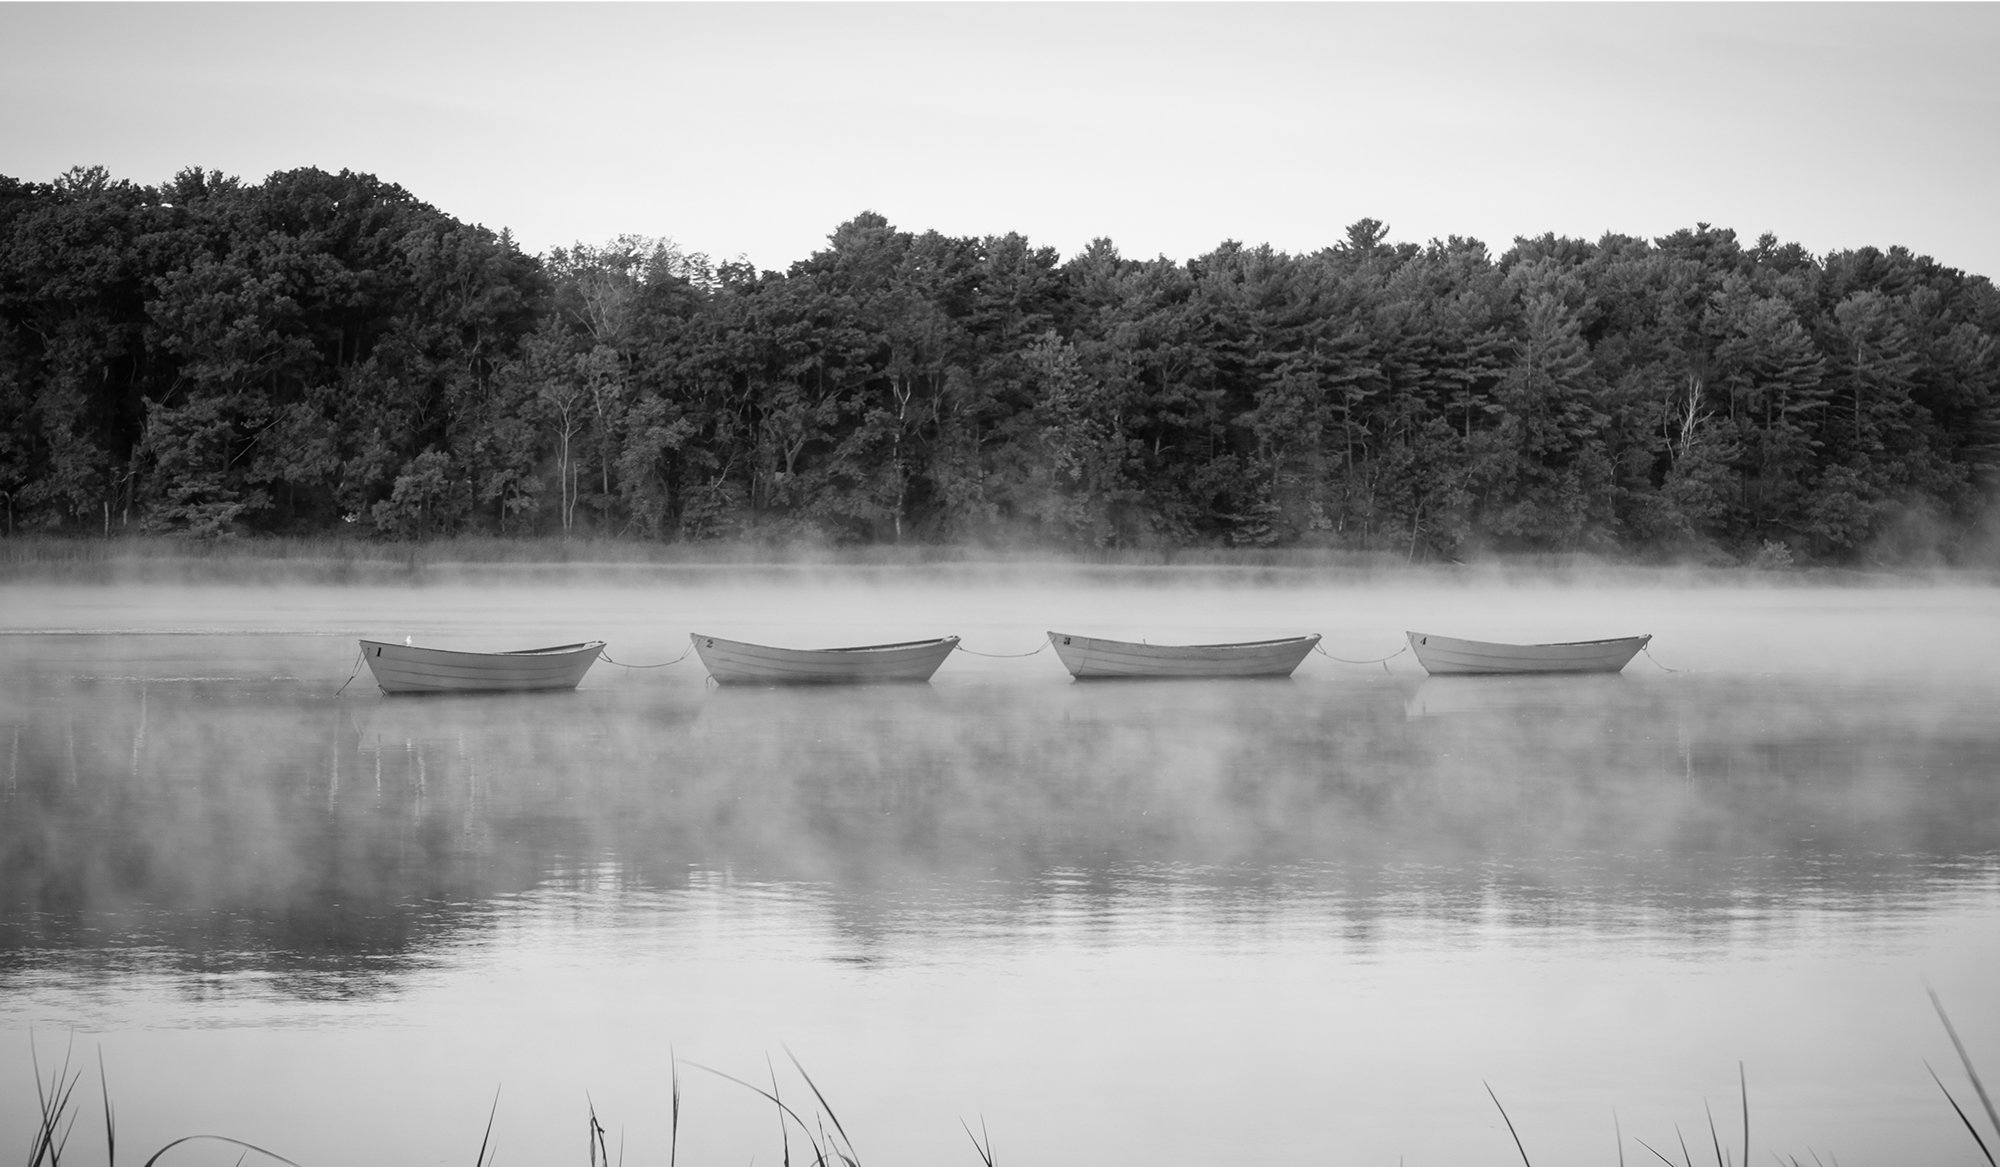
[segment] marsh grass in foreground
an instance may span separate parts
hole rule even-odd
[[[676,1167],[682,1096],[680,1066],[685,1064],[750,1090],[771,1103],[778,1121],[781,1167],[793,1167],[793,1139],[801,1141],[800,1167],[861,1167],[857,1151],[831,1105],[798,1058],[788,1048],[784,1052],[814,1102],[803,1111],[785,1100],[776,1066],[768,1063],[769,1089],[702,1064],[670,1058],[673,1067],[668,1167]],[[73,1064],[74,1040],[65,1050],[62,1061],[45,1078],[31,1034],[39,1116],[26,1167],[60,1167],[78,1118],[76,1090],[85,1070]],[[1992,1147],[2000,1144],[2000,1114],[1937,993],[1926,990],[1989,1124],[1986,1136],[1929,1062],[1924,1066],[1990,1167],[2000,1167]],[[1747,1167],[1751,1160],[1751,1123],[1747,1071],[1739,1062],[1740,1146],[1725,1146],[1714,1112],[1704,1103],[1713,1167]],[[279,1154],[225,1135],[188,1135],[166,1143],[145,1160],[142,1167],[151,1167],[178,1146],[211,1141],[237,1149],[239,1167],[253,1154],[290,1167],[301,1166]],[[586,1095],[590,1167],[623,1167],[622,1135],[615,1153],[593,1103]],[[1677,1124],[1677,1158],[1636,1137],[1631,1141],[1667,1167],[1709,1167],[1707,1153],[1698,1161]],[[116,1123],[101,1053],[98,1068],[108,1166],[116,1167]],[[473,1167],[491,1167],[498,1151],[492,1136],[500,1097],[497,1089]],[[1525,1140],[1490,1084],[1484,1086],[1504,1120],[1524,1167],[1534,1167]],[[978,1134],[961,1118],[982,1167],[996,1167],[992,1141],[983,1120]],[[1625,1135],[1613,1113],[1618,1165],[1626,1164]],[[1782,1167],[1807,1167],[1796,1155],[1771,1154]],[[1811,1150],[1806,1152],[1814,1167],[1827,1165]]]
[[[1747,1072],[1739,1062],[1739,1100],[1741,1108],[1741,1160],[1736,1159],[1736,1147],[1725,1148],[1713,1111],[1703,1102],[1715,1167],[1747,1167],[1751,1160],[1751,1128]],[[1980,1101],[1996,1141],[2000,1141],[2000,1112],[1995,1106],[1939,996],[1933,989],[1927,992],[1972,1087]],[[1991,1167],[2000,1167],[1988,1141],[1928,1061],[1925,1067]],[[1696,1167],[1697,1162],[1689,1148],[1685,1134],[1676,1126],[1679,1160],[1634,1137],[1635,1144],[1669,1167]],[[1489,1083],[1486,1089],[1501,1114],[1525,1167],[1533,1166],[1521,1136]],[[1617,1163],[1625,1165],[1624,1135],[1614,1112],[1614,1129],[1617,1139]],[[1796,1155],[1771,1154],[1780,1165],[1806,1167]],[[1817,1154],[1807,1151],[1815,1167],[1825,1167]]]
[[[31,1036],[31,1058],[34,1064],[39,1119],[31,1141],[28,1167],[60,1167],[78,1116],[72,1108],[73,1093],[84,1071],[73,1067],[73,1035],[61,1061],[45,1080]],[[146,1159],[143,1167],[151,1167],[174,1148],[198,1142],[215,1142],[240,1149],[239,1164],[252,1152],[289,1167],[301,1167],[288,1158],[240,1140],[220,1135],[188,1135],[169,1141]],[[116,1132],[115,1113],[108,1090],[108,1082],[100,1052],[98,1064],[108,1165],[116,1166]]]

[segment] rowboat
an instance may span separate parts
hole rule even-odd
[[[1321,638],[1318,634],[1259,641],[1193,645],[1157,645],[1050,632],[1048,636],[1064,666],[1077,679],[1118,678],[1224,678],[1289,676]]]
[[[606,646],[600,641],[541,648],[498,652],[473,652],[361,640],[362,655],[377,683],[385,693],[435,693],[508,692],[574,689]]]
[[[1590,672],[1617,673],[1650,641],[1650,635],[1563,643],[1517,644],[1477,641],[1408,631],[1409,644],[1421,664],[1431,675]]]
[[[712,678],[721,683],[772,684],[808,684],[926,682],[959,644],[958,636],[889,644],[820,649],[799,649],[775,647],[697,634],[691,637],[695,649]]]

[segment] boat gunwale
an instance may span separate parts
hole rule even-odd
[[[1049,630],[1047,634],[1052,643],[1057,636],[1067,637],[1074,640],[1144,649],[1213,649],[1260,648],[1308,642],[1316,643],[1322,638],[1322,634],[1317,633],[1255,641],[1194,644],[1157,644],[1141,641],[1136,642],[1077,634],[1069,634]]]
[[[442,648],[358,638],[364,652],[369,647],[395,649],[403,652],[489,659],[523,657],[573,655],[592,650],[602,650],[608,642],[597,640],[565,645],[513,650],[475,650]]]
[[[797,648],[742,641],[690,632],[690,640],[699,648],[702,641],[708,641],[711,645],[720,644],[784,653],[801,654],[847,654],[933,647],[949,643],[955,646],[961,639],[955,635],[884,644],[820,648]]]
[[[1418,638],[1435,639],[1461,644],[1508,649],[1576,648],[1629,643],[1636,641],[1643,647],[1652,637],[1651,633],[1586,640],[1562,642],[1496,642],[1406,630],[1406,636],[1414,641]]]

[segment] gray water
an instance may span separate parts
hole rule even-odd
[[[1845,1164],[1972,1161],[1977,1152],[1923,1065],[1972,1102],[1924,987],[1935,987],[1988,1076],[2000,1075],[2000,828],[2000,593],[1978,587],[1464,586],[1422,577],[1357,584],[1300,573],[993,570],[507,575],[431,587],[0,586],[0,1155],[25,1147],[35,1114],[34,1057],[88,1067],[68,1162],[103,1161],[96,1064],[101,1054],[126,1159],[188,1134],[229,1134],[307,1164],[472,1162],[492,1104],[502,1164],[581,1164],[592,1110],[628,1163],[667,1163],[676,1067],[683,1092],[678,1157],[690,1165],[781,1161],[772,1107],[710,1066],[814,1110],[796,1055],[869,1165],[977,1164],[965,1123],[1007,1164],[1452,1163],[1518,1159],[1490,1085],[1536,1162],[1618,1162],[1637,1162],[1719,1134],[1740,1162],[1739,1071],[1749,1087],[1752,1157],[1830,1155]],[[502,649],[601,636],[627,668],[600,662],[575,694],[392,699],[356,675],[355,636]],[[957,634],[985,656],[956,654],[928,686],[806,691],[714,688],[683,652],[691,631],[804,646]],[[1326,654],[1282,682],[1073,683],[1041,645],[1048,629],[1182,643],[1322,631]],[[1401,646],[1404,628],[1513,641],[1655,633],[1652,649],[1617,677],[1427,679]],[[172,1161],[235,1163],[237,1151],[213,1145]]]

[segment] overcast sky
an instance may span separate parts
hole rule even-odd
[[[0,174],[41,182],[82,163],[146,184],[195,166],[259,181],[275,170],[306,166],[372,172],[463,220],[510,228],[529,251],[628,233],[669,237],[688,249],[780,269],[818,249],[839,222],[873,209],[902,229],[977,236],[1017,231],[1068,256],[1103,235],[1128,256],[1191,258],[1229,238],[1301,253],[1332,243],[1363,216],[1385,221],[1395,242],[1472,235],[1500,254],[1519,235],[1660,235],[1704,220],[1749,240],[1766,231],[1815,251],[1901,244],[1956,268],[2000,275],[2000,4],[960,4],[0,4]]]

